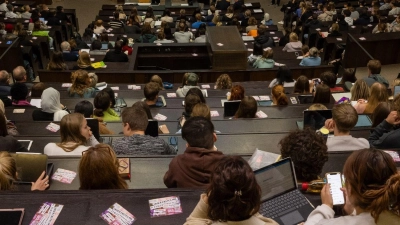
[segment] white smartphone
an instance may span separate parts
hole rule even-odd
[[[291,103],[293,104],[297,104],[297,101],[295,97],[290,97]]]
[[[341,173],[339,172],[329,172],[331,173],[326,173],[326,180],[330,185],[330,192],[332,196],[333,201],[333,205],[341,205],[345,203],[344,195],[342,191],[340,189],[342,186],[342,180]]]

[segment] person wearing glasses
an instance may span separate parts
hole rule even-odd
[[[123,165],[119,163],[117,159],[113,149],[108,145],[104,144],[99,144],[94,147],[90,147],[86,150],[82,152],[82,157],[79,164],[79,170],[80,190],[108,189],[127,189],[128,187],[126,182],[119,174],[119,169],[124,169],[129,165]]]
[[[91,130],[87,123],[87,122],[83,115],[79,113],[72,113],[74,114],[69,114],[63,117],[60,124],[61,143],[50,143],[45,146],[44,150],[44,154],[51,156],[58,155],[68,155],[81,156],[82,152],[86,150],[91,146],[95,146],[99,143],[93,135]]]

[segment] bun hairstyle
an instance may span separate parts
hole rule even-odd
[[[374,149],[364,149],[353,152],[346,161],[343,169],[343,173],[346,178],[346,187],[350,188],[353,201],[352,204],[370,212],[376,223],[381,213],[388,210],[395,214],[397,214],[400,207],[400,173],[397,172],[397,169],[392,157],[383,151]]]
[[[108,93],[104,91],[100,91],[95,97],[94,100],[94,104],[95,108],[94,111],[94,115],[98,117],[103,117],[104,115],[104,111],[106,111],[111,105],[111,99]]]
[[[231,90],[231,94],[229,100],[241,100],[243,99],[245,95],[245,91],[243,87],[240,85],[236,85],[234,86],[233,86]]]
[[[277,85],[272,88],[272,93],[273,101],[275,105],[288,105],[288,99],[284,91],[284,87],[281,85]]]
[[[316,47],[312,47],[309,51],[310,58],[311,57],[317,57],[318,55],[318,49]]]

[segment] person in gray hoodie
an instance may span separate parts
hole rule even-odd
[[[186,84],[182,87],[177,89],[176,93],[178,97],[185,97],[188,91],[192,88],[196,88],[200,89],[199,85],[198,87],[198,82],[199,78],[198,78],[197,74],[193,73],[188,73],[188,78],[187,76]],[[207,93],[203,90],[202,89],[203,96],[206,97],[207,95]]]

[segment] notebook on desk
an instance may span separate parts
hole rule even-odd
[[[255,171],[255,177],[261,189],[261,203],[259,213],[266,217],[274,219],[277,222],[282,225],[291,225],[300,223],[306,221],[308,216],[314,208],[304,195],[297,189],[297,182],[294,170],[294,166],[290,158],[287,158]]]

